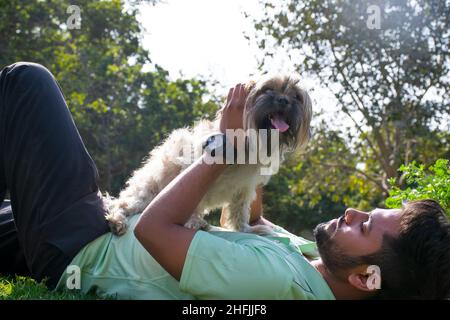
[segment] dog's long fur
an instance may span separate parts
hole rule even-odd
[[[203,120],[199,122],[192,128],[183,128],[173,131],[163,143],[151,151],[149,156],[141,168],[135,171],[118,197],[107,200],[108,212],[107,219],[113,232],[119,236],[127,231],[127,217],[142,212],[160,191],[181,172],[190,166],[179,159],[188,156],[184,154],[186,145],[197,147],[201,146],[207,136],[219,132],[220,113],[214,121]],[[286,132],[280,134],[280,154],[282,159],[286,152],[297,150],[306,144],[309,138],[312,104],[309,95],[298,86],[298,80],[290,77],[280,77],[276,76],[262,80],[256,83],[252,82],[247,85],[249,92],[246,102],[246,113],[244,117],[244,129],[250,128],[257,129],[270,129],[270,118],[274,115],[281,118],[290,126]],[[207,223],[203,220],[203,216],[213,209],[224,207],[226,214],[226,228],[247,232],[265,233],[271,231],[265,226],[249,227],[250,206],[256,195],[255,191],[257,186],[268,182],[270,176],[260,174],[261,164],[241,164],[228,166],[225,171],[214,183],[205,195],[194,212],[191,219],[186,225],[192,228],[207,228]]]

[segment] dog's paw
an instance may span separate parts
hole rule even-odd
[[[273,235],[275,234],[272,227],[265,225],[256,225],[252,226],[248,225],[244,225],[241,229],[240,228],[241,232],[258,234],[259,235]]]
[[[205,221],[202,222],[205,222],[201,224],[199,230],[208,231],[211,229],[211,228],[210,224]]]
[[[118,221],[120,222],[111,223],[111,222],[109,223],[112,233],[118,236],[120,236],[126,233],[128,229],[128,226],[126,221]]]
[[[112,233],[118,236],[120,236],[126,233],[128,229],[127,219],[125,216],[115,217],[111,215],[106,215],[106,219],[108,222],[110,229]]]
[[[185,227],[196,230],[200,230],[207,231],[210,229],[210,225],[204,220],[198,217],[194,216],[185,224]]]

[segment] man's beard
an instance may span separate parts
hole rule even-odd
[[[330,223],[322,223],[317,225],[313,232],[320,255],[323,262],[325,266],[330,272],[335,273],[355,266],[360,263],[358,257],[352,257],[344,253],[342,249],[335,240],[333,236],[329,232],[326,227]],[[333,235],[337,231],[338,225],[336,225],[336,230],[333,231]]]

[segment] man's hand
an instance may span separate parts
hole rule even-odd
[[[237,84],[234,88],[230,88],[225,106],[221,110],[222,118],[221,116],[220,127],[221,132],[226,133],[227,129],[235,130],[236,129],[243,129],[243,117],[247,95],[247,93],[244,84]]]

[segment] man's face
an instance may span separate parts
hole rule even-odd
[[[364,212],[350,208],[346,210],[344,215],[339,218],[318,225],[314,231],[319,251],[324,263],[330,270],[335,272],[344,267],[346,262],[351,265],[352,258],[356,258],[369,255],[375,253],[381,248],[383,240],[383,235],[388,234],[394,237],[398,234],[401,213],[401,209],[375,209],[370,212]]]

